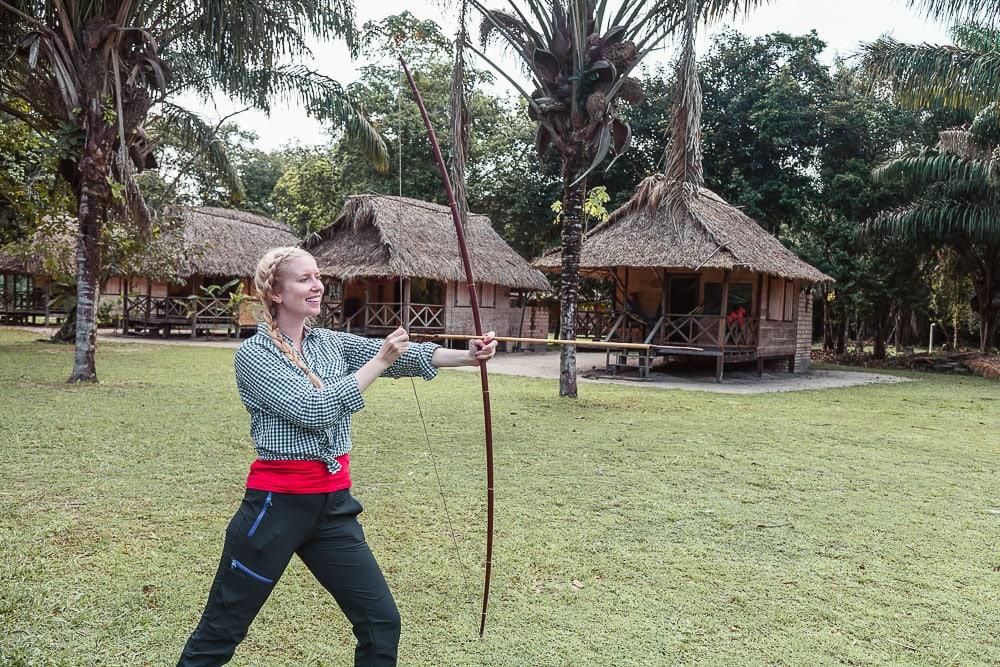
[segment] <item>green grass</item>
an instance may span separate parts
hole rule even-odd
[[[367,535],[393,589],[403,617],[401,665],[997,664],[1000,655],[1000,385],[977,378],[913,374],[919,382],[786,394],[742,396],[583,384],[579,401],[559,400],[554,382],[493,375],[497,482],[496,557],[487,641],[477,639],[485,522],[480,399],[476,374],[445,371],[434,383],[417,382],[460,551],[451,540],[409,381],[379,380],[366,394],[367,407],[356,417],[352,468]],[[234,391],[231,349],[101,343],[98,353],[99,386],[66,386],[72,350],[35,341],[32,333],[0,329],[0,665],[171,665],[201,612],[227,523],[239,504],[252,451],[246,415]],[[234,665],[339,665],[351,663],[353,639],[342,613],[295,559],[237,653]]]

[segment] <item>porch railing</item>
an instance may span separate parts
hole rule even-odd
[[[604,339],[611,330],[614,323],[619,314],[614,311],[613,305],[609,302],[595,301],[597,302],[581,302],[577,304],[576,323],[576,336],[581,337],[593,337],[597,339]]]
[[[445,306],[440,304],[411,303],[408,310],[404,309],[404,304],[396,302],[374,302],[365,305],[353,315],[345,320],[344,325],[345,330],[360,329],[375,332],[390,331],[407,323],[402,316],[406,312],[410,330],[425,333],[443,332],[445,327]]]
[[[46,293],[44,289],[38,288],[33,288],[0,292],[0,311],[7,313],[17,313],[44,312],[46,308]]]
[[[189,326],[193,338],[199,329],[208,329],[225,326],[228,334],[232,329],[238,330],[238,322],[239,314],[231,299],[224,297],[157,297],[146,295],[125,295],[123,299],[123,313],[129,328],[136,326],[159,330],[166,333],[171,326]]]
[[[721,316],[693,314],[689,315],[669,314],[662,318],[662,329],[659,339],[664,344],[674,344],[714,348],[729,347],[756,347],[758,342],[759,320],[755,318],[733,319]]]

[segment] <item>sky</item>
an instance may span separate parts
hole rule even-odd
[[[888,34],[903,42],[950,43],[945,26],[926,20],[903,0],[772,0],[767,5],[757,8],[748,16],[716,24],[701,32],[698,44],[698,53],[705,53],[711,44],[712,37],[725,27],[731,27],[749,35],[762,35],[779,31],[794,34],[803,34],[814,29],[829,47],[822,57],[829,64],[838,56],[849,56],[856,52],[859,44]],[[302,108],[288,103],[275,103],[270,116],[253,110],[241,113],[232,120],[260,136],[256,147],[267,150],[294,143],[311,144],[325,143],[327,136],[322,125],[307,116]],[[361,0],[355,2],[358,26],[409,9],[417,18],[436,20],[448,35],[455,33],[456,19],[442,8],[441,0]],[[308,65],[346,85],[357,79],[366,57],[363,52],[355,62],[350,59],[344,46],[337,43],[316,43],[312,45],[313,58]],[[206,104],[194,98],[180,100],[184,105],[194,110],[211,123],[241,107],[218,95],[214,101]],[[671,46],[647,58],[647,65],[669,62],[675,52]],[[511,88],[497,84],[495,94],[516,95]],[[499,59],[512,72],[518,71],[514,61]],[[489,67],[473,58],[474,67]],[[499,7],[504,4],[494,1],[486,4]],[[473,12],[473,25],[478,26]],[[490,56],[498,55],[495,48]]]

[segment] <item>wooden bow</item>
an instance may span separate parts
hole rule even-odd
[[[400,57],[400,62],[415,100],[419,108],[442,179],[449,203],[458,241],[469,293],[476,335],[481,338],[484,332],[481,321],[478,298],[473,278],[470,260],[461,217],[447,169],[434,131],[421,95],[412,75],[404,59]],[[485,571],[482,602],[482,610],[479,633],[481,638],[484,637],[487,614],[492,566],[494,523],[494,476],[492,423],[488,374],[485,362],[480,362],[480,372],[482,389],[487,471],[487,535]]]

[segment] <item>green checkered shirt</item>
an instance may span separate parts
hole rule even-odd
[[[364,407],[364,402],[353,374],[377,354],[383,341],[320,328],[308,328],[302,343],[302,360],[323,382],[325,388],[317,390],[303,372],[283,355],[268,333],[268,325],[260,323],[256,334],[243,342],[235,354],[235,374],[239,394],[251,417],[250,431],[259,459],[323,460],[332,474],[341,468],[336,459],[351,450],[351,415]],[[438,370],[430,363],[437,344],[410,342],[406,352],[381,375],[391,377],[420,376],[427,380],[435,378]],[[285,339],[291,346],[292,342],[286,335]]]

